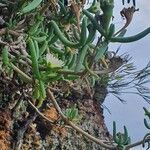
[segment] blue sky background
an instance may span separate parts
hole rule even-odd
[[[144,127],[143,121],[144,115],[143,106],[150,108],[149,104],[145,102],[142,98],[136,95],[128,94],[124,94],[124,98],[127,102],[127,104],[123,104],[118,100],[110,95],[106,99],[105,103],[103,104],[106,106],[110,109],[111,113],[112,114],[109,114],[106,109],[104,113],[105,119],[105,121],[110,132],[112,132],[112,122],[115,120],[117,123],[117,127],[121,132],[123,129],[123,125],[126,125],[128,129],[130,135],[134,142],[135,141],[140,140],[148,130]],[[148,36],[139,41],[128,44],[123,44],[121,48],[120,53],[128,52],[133,58],[133,60],[137,68],[140,69],[144,67],[150,60],[150,35],[148,35]],[[148,27],[150,27],[150,0],[136,0],[137,6],[140,10],[140,11],[135,13],[134,18],[131,24],[128,28],[128,31],[126,35],[133,35],[143,30]],[[122,26],[123,20],[122,21],[120,14],[119,16],[120,11],[124,6],[120,5],[122,0],[116,0],[115,10],[114,14],[115,18],[114,21],[118,27]],[[111,48],[115,50],[118,46],[118,44],[113,44]],[[150,84],[147,85],[150,87]]]

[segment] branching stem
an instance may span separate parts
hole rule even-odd
[[[56,100],[53,94],[50,90],[49,88],[47,91],[47,93],[53,104],[56,109],[60,115],[62,119],[63,119],[66,124],[70,126],[78,132],[80,133],[89,139],[103,147],[110,150],[116,150],[118,149],[114,146],[111,146],[104,143],[100,140],[89,134],[83,130],[67,119],[67,118],[63,113]]]

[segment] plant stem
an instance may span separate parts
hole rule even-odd
[[[117,150],[116,146],[111,146],[106,144],[97,138],[96,138],[93,136],[89,134],[83,130],[67,119],[67,118],[63,113],[56,100],[53,94],[50,90],[49,88],[47,91],[48,96],[49,96],[54,106],[60,115],[61,117],[64,121],[64,122],[70,126],[78,132],[80,133],[92,141],[107,149],[112,150]]]
[[[143,141],[142,139],[141,141],[139,141],[135,143],[128,145],[125,147],[125,150],[129,150],[129,149],[140,145],[144,142]]]
[[[26,74],[18,68],[12,63],[11,62],[11,66],[13,69],[14,70],[24,78],[28,81],[26,82],[30,82],[31,83],[33,81],[32,78],[31,78]]]
[[[113,37],[111,38],[111,42],[115,42],[126,43],[137,41],[143,38],[149,34],[150,32],[150,27],[141,32],[133,36],[127,37]]]
[[[36,106],[34,106],[34,104],[30,101],[28,99],[28,102],[33,109],[34,109],[37,114],[43,118],[48,122],[52,124],[53,122],[54,124],[54,122],[45,116],[40,112]]]

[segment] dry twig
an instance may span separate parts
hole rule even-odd
[[[100,140],[99,139],[94,137],[83,130],[70,121],[68,119],[63,113],[61,110],[61,109],[58,104],[54,96],[53,95],[53,94],[50,90],[49,88],[47,91],[47,93],[51,100],[54,106],[62,118],[66,124],[70,126],[78,132],[80,133],[89,139],[105,148],[109,149],[110,150],[116,150],[118,149],[114,146],[111,146],[104,143]]]
[[[37,106],[33,106],[35,105],[30,101],[28,99],[28,102],[33,109],[34,109],[37,114],[43,118],[49,123],[51,124],[54,123],[53,121],[49,119],[40,112],[36,107]]]

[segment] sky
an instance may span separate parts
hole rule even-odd
[[[117,99],[111,96],[111,95],[106,98],[104,105],[108,107],[111,112],[111,114],[108,113],[107,110],[104,110],[105,122],[111,134],[112,132],[112,122],[116,120],[118,130],[121,131],[123,130],[123,126],[126,125],[128,129],[130,137],[131,137],[132,141],[136,141],[142,139],[143,137],[148,131],[145,127],[143,123],[144,115],[143,106],[150,108],[149,104],[145,102],[142,98],[136,95],[126,94],[124,94],[124,98],[127,102],[127,104],[123,104]],[[139,41],[128,44],[123,44],[121,47],[120,53],[128,52],[133,59],[134,63],[138,69],[140,69],[144,67],[150,60],[150,33],[148,36],[144,38]],[[137,9],[138,7],[140,11],[135,13],[134,18],[131,24],[128,28],[127,34],[125,35],[133,35],[143,30],[148,27],[150,27],[150,0],[136,0],[137,5]],[[120,5],[122,0],[115,0],[116,2],[114,15],[115,17],[114,21],[118,27],[122,25],[123,21],[120,15],[119,16],[120,11],[124,6]],[[118,46],[118,44],[113,44],[111,48],[115,50]],[[150,84],[148,84],[148,85],[150,89]]]

